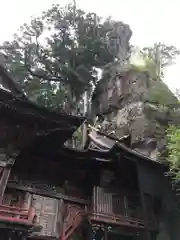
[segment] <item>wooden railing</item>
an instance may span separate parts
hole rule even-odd
[[[145,221],[137,218],[134,218],[121,215],[114,214],[100,213],[92,213],[89,218],[91,221],[95,221],[102,222],[109,224],[109,223],[117,225],[133,227],[140,228],[144,228],[145,226]]]
[[[32,207],[28,208],[30,209],[25,209],[17,207],[7,206],[9,205],[0,205],[0,221],[8,221],[16,223],[33,224],[35,220],[35,209]]]
[[[153,219],[146,223],[143,217],[143,212],[141,207],[136,204],[129,203],[126,196],[122,196],[118,198],[116,195],[107,192],[103,189],[99,187],[94,187],[93,191],[92,210],[90,216],[89,214],[89,219],[92,221],[96,221],[114,224],[119,225],[129,226],[139,228],[145,228],[148,224],[149,228],[156,228],[157,225]]]

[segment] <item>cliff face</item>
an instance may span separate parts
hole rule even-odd
[[[122,70],[112,78],[106,80],[102,79],[99,83],[93,97],[92,106],[92,110],[93,114],[98,114],[103,115],[103,119],[98,124],[100,123],[103,131],[110,132],[114,130],[117,137],[122,137],[127,134],[131,136],[131,148],[148,156],[155,160],[158,160],[159,155],[164,151],[166,143],[165,138],[165,131],[169,123],[178,123],[180,114],[173,109],[171,111],[167,108],[155,102],[153,94],[155,94],[155,90],[162,92],[159,97],[167,99],[170,104],[174,104],[178,101],[163,82],[152,79],[148,73],[129,68]]]
[[[109,38],[109,50],[113,53],[116,49],[117,62],[112,64],[111,66],[106,66],[103,72],[102,77],[97,86],[92,99],[92,112],[93,116],[99,114],[104,117],[98,122],[102,127],[102,131],[109,133],[114,130],[116,137],[122,137],[125,135],[130,135],[131,139],[130,147],[157,161],[159,157],[164,151],[166,143],[165,136],[165,131],[168,125],[172,123],[175,124],[180,124],[180,111],[177,107],[176,110],[172,106],[177,105],[177,99],[168,88],[154,73],[143,70],[130,64],[128,60],[129,56],[129,43],[132,33],[128,25],[119,22],[114,28]]]

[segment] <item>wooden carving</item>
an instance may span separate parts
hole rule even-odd
[[[45,197],[38,195],[33,195],[34,206],[36,210],[36,214],[37,218],[36,220],[37,224],[41,225],[42,227],[42,229],[40,233],[37,234],[43,236],[59,237],[60,233],[60,225],[56,223],[60,223],[61,221],[61,216],[60,212],[61,208],[61,200]]]

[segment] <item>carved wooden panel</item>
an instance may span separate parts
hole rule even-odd
[[[57,225],[57,222],[59,222],[59,219],[57,218],[61,217],[57,215],[59,215],[60,205],[60,200],[55,199],[38,195],[33,195],[33,200],[36,211],[37,219],[37,223],[41,225],[42,227],[42,231],[41,229],[40,235],[47,236],[53,236],[55,237],[60,234],[57,233],[59,233],[58,228],[60,229],[62,227]]]

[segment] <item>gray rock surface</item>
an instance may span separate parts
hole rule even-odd
[[[131,148],[155,160],[158,160],[159,156],[164,152],[166,144],[165,133],[168,124],[180,124],[180,112],[179,108],[174,109],[172,106],[177,105],[177,99],[162,81],[151,73],[131,65],[128,60],[130,55],[129,54],[130,45],[129,42],[132,32],[128,25],[120,22],[114,25],[114,27],[107,37],[107,44],[111,52],[117,57],[117,61],[109,65],[104,67],[102,78],[99,82],[93,96],[91,109],[93,117],[97,114],[104,116],[97,124],[102,126],[102,131],[109,133],[114,130],[116,136],[121,138],[126,135],[131,135]]]
[[[102,126],[102,130],[108,132],[115,131],[116,136],[121,137],[128,134],[131,136],[131,147],[137,151],[157,161],[161,154],[165,149],[166,142],[165,137],[165,131],[169,123],[180,123],[180,117],[179,110],[169,110],[169,108],[152,103],[149,98],[149,93],[155,88],[165,89],[164,93],[170,99],[172,103],[175,103],[177,99],[172,94],[164,83],[151,79],[148,73],[136,70],[136,69],[125,69],[108,80],[100,80],[93,98],[92,109],[93,114],[101,114],[104,118],[100,123]]]

